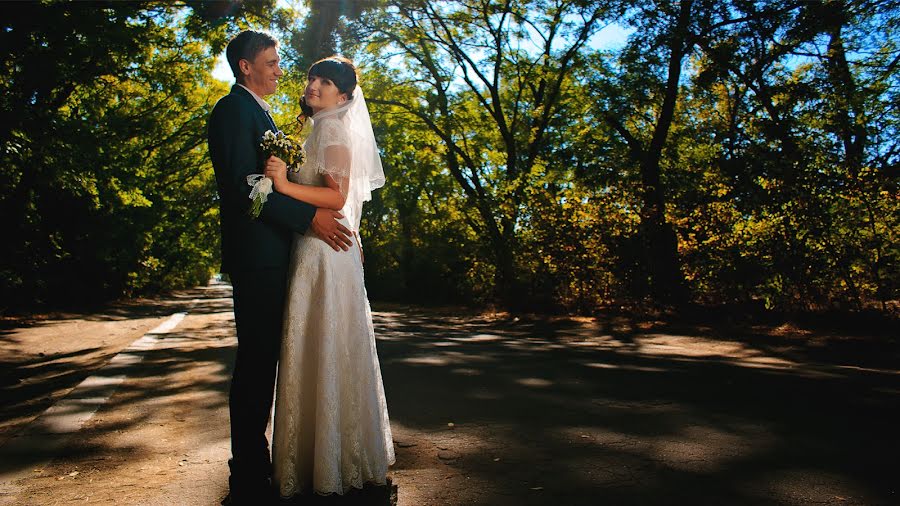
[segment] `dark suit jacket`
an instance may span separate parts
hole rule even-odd
[[[248,197],[251,188],[246,181],[246,175],[263,172],[264,160],[258,146],[265,130],[273,129],[274,124],[248,91],[235,84],[229,94],[220,99],[214,107],[208,121],[208,145],[217,183],[220,207],[222,260],[222,272],[231,273],[273,268],[287,268],[289,261],[293,233],[305,233],[316,211],[315,207],[275,192],[270,194],[258,218],[251,218],[248,213],[251,202]]]

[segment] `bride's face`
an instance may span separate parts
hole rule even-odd
[[[342,93],[330,79],[323,77],[311,75],[306,86],[304,97],[307,105],[312,109],[314,113],[343,104],[347,99],[346,93]]]

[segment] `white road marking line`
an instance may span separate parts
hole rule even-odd
[[[9,485],[14,481],[31,475],[33,469],[49,462],[64,445],[63,435],[76,433],[116,391],[126,378],[125,370],[141,362],[146,352],[154,349],[162,336],[172,331],[185,317],[187,312],[173,313],[165,322],[148,332],[114,357],[106,365],[84,380],[62,399],[46,410],[19,435],[13,438],[0,448],[0,485]],[[21,464],[22,460],[29,460],[26,465]],[[34,461],[28,457],[39,458]]]

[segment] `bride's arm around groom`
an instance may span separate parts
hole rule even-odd
[[[327,209],[318,209],[310,204],[293,199],[278,192],[271,192],[258,218],[252,219],[248,213],[251,202],[249,198],[250,188],[247,183],[247,175],[263,173],[263,162],[258,144],[265,130],[271,129],[265,113],[246,90],[236,84],[230,93],[219,100],[211,113],[208,124],[209,151],[216,174],[220,204],[222,235],[223,271],[228,272],[232,267],[245,268],[251,265],[255,268],[286,265],[289,244],[292,232],[302,234],[312,225],[314,232],[333,247],[342,245],[328,238],[349,234],[334,218],[334,213]]]
[[[220,199],[227,200],[222,207],[234,211],[249,220],[248,212],[251,201],[248,197],[250,190],[246,176],[261,173],[261,157],[256,133],[260,128],[258,124],[262,112],[252,98],[242,96],[246,91],[236,86],[231,93],[222,98],[215,106],[209,120],[209,145],[210,153],[217,175]],[[304,233],[315,215],[316,208],[273,191],[262,209],[259,219],[268,225],[282,227],[297,233]]]

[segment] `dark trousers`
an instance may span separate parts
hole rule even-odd
[[[232,454],[231,467],[231,488],[257,486],[271,475],[271,461],[268,441],[265,434],[273,402],[277,364],[279,357],[287,283],[287,268],[231,274],[238,346],[229,396],[230,408]]]

